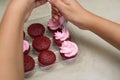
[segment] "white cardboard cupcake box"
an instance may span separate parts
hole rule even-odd
[[[74,41],[78,44],[79,50],[79,54],[80,54],[77,62],[73,64],[68,65],[64,64],[63,63],[62,61],[55,64],[57,64],[53,69],[46,71],[48,70],[42,71],[44,70],[39,70],[32,75],[31,77],[25,79],[28,80],[69,80],[120,80],[120,51],[116,49],[99,37],[93,33],[89,31],[87,31],[81,30],[76,27],[70,23],[68,23],[67,27],[70,31],[70,33],[72,36],[73,41]],[[116,22],[120,23],[120,9],[119,11],[120,5],[119,6],[120,2],[119,0],[83,0],[79,0],[84,7],[90,11],[98,15]],[[25,30],[30,23],[39,22],[45,24],[43,25],[47,25],[47,21],[49,20],[50,16],[50,8],[49,4],[47,4],[45,5],[40,7],[34,10],[34,11],[29,19],[29,21],[25,23]],[[9,0],[0,0],[0,19],[1,19],[4,12],[6,6]],[[55,50],[55,46],[51,46],[51,49]],[[47,33],[46,35],[48,35]]]

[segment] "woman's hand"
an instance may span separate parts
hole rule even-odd
[[[79,26],[80,29],[86,29],[86,27],[83,27],[85,20],[86,22],[86,18],[87,16],[86,15],[87,11],[76,1],[78,0],[49,0],[49,1],[53,6],[52,5],[53,12],[52,10],[54,21],[59,19],[59,16],[63,15],[65,18],[77,26]]]
[[[25,9],[25,11],[24,14],[25,12],[24,19],[26,21],[28,19],[31,14],[31,13],[33,9],[42,5],[46,3],[48,1],[46,0],[11,0],[12,5],[16,7],[17,5],[19,10],[20,9],[21,11],[21,9]]]
[[[48,1],[46,0],[28,0],[29,2],[28,1],[29,4],[28,5],[26,14],[25,19],[26,21],[28,19],[33,9],[42,5],[46,3]]]

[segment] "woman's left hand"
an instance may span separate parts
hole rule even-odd
[[[25,17],[25,21],[27,21],[27,20],[31,14],[31,13],[33,9],[42,5],[46,3],[48,1],[46,0],[28,0],[27,10],[26,13]]]
[[[10,4],[15,7],[15,8],[20,10],[25,12],[23,13],[25,14],[24,17],[24,21],[28,21],[27,20],[31,14],[31,13],[33,9],[42,5],[46,3],[48,1],[46,0],[11,0]]]

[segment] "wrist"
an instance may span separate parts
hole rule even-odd
[[[80,9],[78,14],[80,15],[77,17],[77,21],[75,21],[79,24],[77,25],[80,25],[88,29],[93,25],[94,25],[94,23],[96,20],[96,16],[90,12],[83,8],[81,10]]]
[[[9,5],[13,6],[15,10],[16,9],[17,11],[17,9],[23,11],[27,11],[30,6],[35,0],[11,0]]]
[[[78,7],[80,8],[76,8],[78,9],[74,16],[69,20],[75,24],[75,25],[79,27],[80,26],[86,26],[89,22],[89,17],[90,19],[89,12],[87,10],[81,7]]]
[[[17,15],[15,16],[21,16],[21,18],[25,23],[25,19],[26,15],[28,12],[30,6],[33,2],[35,0],[11,0],[8,7],[9,8],[11,12],[14,12],[12,13],[16,15],[13,16]]]

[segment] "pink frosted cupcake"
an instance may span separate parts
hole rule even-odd
[[[63,28],[61,32],[58,32],[60,31],[55,32],[53,39],[56,44],[60,46],[64,40],[65,41],[70,40],[70,35],[68,30],[64,27]]]
[[[60,49],[60,55],[61,55],[63,59],[69,59],[73,58],[77,55],[78,51],[78,47],[74,42],[68,41],[64,41],[61,46]]]
[[[28,41],[24,40],[23,41],[23,51],[24,55],[27,55],[30,51],[30,46]]]
[[[53,31],[53,33],[57,31],[61,31],[62,29],[62,24],[63,26],[66,22],[65,18],[62,16],[61,16],[59,20],[59,21],[54,22],[53,19],[50,19],[48,23],[48,28],[52,33]]]
[[[58,21],[54,22],[53,21],[51,18],[48,23],[48,27],[49,31],[53,32],[53,33],[57,31],[61,31],[61,27],[59,22]]]

